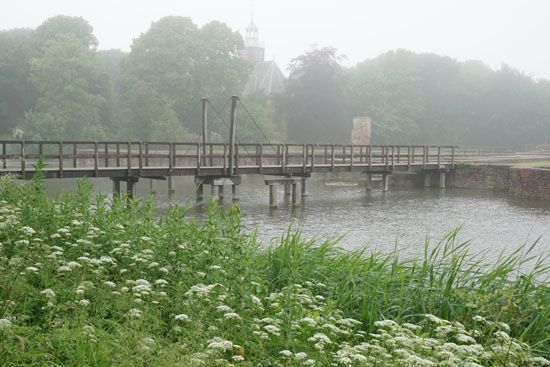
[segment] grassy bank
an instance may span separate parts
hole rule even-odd
[[[425,257],[412,260],[366,250],[347,252],[330,242],[314,243],[303,240],[298,232],[289,232],[278,245],[265,250],[256,245],[254,237],[242,235],[238,208],[222,212],[211,206],[208,219],[198,222],[185,217],[185,209],[175,207],[160,216],[152,201],[116,201],[111,204],[104,197],[92,198],[90,185],[83,182],[76,191],[56,200],[47,197],[40,179],[21,185],[3,178],[0,185],[0,365],[185,366],[304,366],[546,366],[550,348],[550,286],[534,280],[548,274],[542,262],[524,266],[529,259],[529,248],[522,248],[509,258],[490,263],[469,254],[468,245],[457,241],[457,231],[448,234],[439,245],[425,246]],[[522,275],[520,267],[535,270]]]

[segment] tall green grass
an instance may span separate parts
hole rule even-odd
[[[158,211],[153,200],[108,200],[103,196],[94,196],[90,185],[83,180],[76,190],[54,199],[47,196],[40,176],[25,185],[5,177],[0,180],[0,365],[168,365],[277,365],[294,366],[312,362],[318,365],[347,365],[346,356],[363,354],[375,359],[362,365],[408,365],[392,338],[412,340],[411,351],[426,337],[446,345],[456,344],[455,335],[470,332],[487,351],[504,340],[499,330],[510,327],[511,345],[525,351],[525,356],[487,354],[481,357],[488,365],[521,365],[531,354],[550,357],[550,287],[548,283],[548,260],[531,255],[534,244],[521,246],[513,253],[496,259],[471,253],[472,243],[458,241],[459,227],[436,244],[424,243],[423,257],[402,259],[397,251],[389,254],[365,249],[350,251],[339,248],[337,241],[320,242],[303,239],[299,231],[290,230],[274,245],[266,249],[258,245],[254,235],[243,234],[238,207],[220,211],[212,201],[207,218],[200,221],[187,217],[185,208],[173,207],[167,212]],[[387,353],[377,357],[366,350],[375,343],[368,333],[380,333],[388,338],[375,348],[387,348]],[[421,325],[411,331],[392,326],[385,333],[381,320],[390,320],[403,325]],[[438,326],[425,321],[428,314],[444,319],[439,323],[454,332],[442,335]],[[319,343],[321,331],[330,337],[331,344]],[[480,317],[492,320],[479,332]],[[301,325],[301,319],[318,325]],[[421,347],[424,358],[433,358]],[[359,358],[350,365],[361,365]]]

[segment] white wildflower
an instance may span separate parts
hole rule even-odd
[[[0,321],[0,331],[3,330],[7,330],[11,328],[12,324],[12,323],[9,319],[5,318],[1,318]]]
[[[291,351],[287,350],[283,350],[279,352],[280,355],[286,358],[290,358],[294,355],[293,354]]]
[[[55,293],[52,289],[48,288],[43,290],[39,293],[45,295],[46,297],[51,299],[55,298],[56,294]]]
[[[240,317],[237,313],[231,312],[224,314],[224,318],[229,319],[240,319]]]
[[[179,314],[174,316],[174,319],[178,321],[187,321],[189,319],[188,315],[184,314]]]
[[[133,308],[128,311],[128,315],[131,317],[137,318],[141,317],[142,313],[143,312],[139,309]]]

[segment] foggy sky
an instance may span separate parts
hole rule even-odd
[[[402,48],[417,52],[431,52],[452,57],[459,60],[474,59],[481,60],[496,69],[505,63],[538,78],[550,78],[550,2],[546,0],[345,0],[333,1],[310,0],[255,0],[254,5],[254,18],[260,32],[260,38],[266,45],[266,59],[274,58],[284,70],[289,61],[315,44],[319,46],[334,46],[349,59],[344,64],[351,65],[392,49]],[[196,24],[201,25],[211,20],[220,20],[242,33],[251,18],[252,0],[159,0],[151,1],[129,0],[1,0],[0,15],[0,30],[21,27],[35,27],[49,17],[60,14],[82,16],[90,22],[99,41],[99,49],[118,48],[129,51],[132,40],[148,29],[151,22],[167,15],[190,16]]]

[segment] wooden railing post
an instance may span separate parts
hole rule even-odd
[[[26,166],[25,147],[25,142],[22,140],[21,139],[20,146],[20,157],[21,167],[22,177],[24,180],[25,176]]]
[[[439,145],[437,148],[437,163],[438,167],[440,166],[441,158],[441,148]]]
[[[132,152],[131,142],[127,142],[127,176],[130,177],[131,175],[131,170],[132,166],[131,161],[131,150]]]
[[[423,165],[424,169],[426,167],[427,159],[427,151],[426,146],[423,146]]]
[[[315,146],[313,143],[311,146],[311,170],[312,174],[315,166]]]
[[[285,165],[286,155],[288,152],[288,146],[286,145],[282,145],[281,148],[282,155],[281,160],[282,173],[284,174],[285,172]]]
[[[234,170],[234,175],[236,175],[238,174],[239,164],[239,144],[235,144],[235,153]]]
[[[331,147],[331,170],[333,173],[335,164],[334,162],[335,158],[334,148],[334,144],[332,144]]]
[[[58,143],[58,150],[59,156],[58,158],[59,178],[63,178],[63,143],[64,142],[60,141]]]
[[[452,146],[451,149],[451,166],[454,166],[454,162],[455,150],[455,146]]]
[[[197,167],[197,172],[196,176],[199,176],[200,174],[201,162],[201,145],[202,144],[198,143],[196,145]],[[204,150],[206,153],[206,149],[203,145]],[[204,158],[204,162],[206,163],[206,158]]]
[[[77,151],[78,153],[77,144],[75,143],[73,143],[73,168],[76,168],[77,166]]]
[[[305,175],[306,170],[307,160],[308,146],[304,144],[302,148],[303,154],[303,166],[302,170]]]
[[[328,163],[328,146],[326,145],[324,145],[324,164],[327,165]]]
[[[149,167],[149,143],[145,143],[145,166],[148,167]]]
[[[384,157],[385,163],[385,170],[388,171],[389,167],[389,146],[386,145],[385,148],[385,153]]]
[[[6,147],[6,142],[2,143],[2,150],[3,160],[2,164],[4,169],[8,168],[7,167],[6,152],[7,154]]]
[[[172,166],[171,164],[172,169],[178,168],[177,167],[177,144],[175,143],[171,143],[172,153]]]
[[[98,175],[98,142],[96,141],[94,141],[94,176],[97,177]]]
[[[105,143],[104,146],[104,165],[105,167],[109,167],[109,147],[108,149],[109,144],[107,143]]]
[[[259,144],[258,149],[258,159],[259,157],[258,164],[258,171],[261,175],[262,171],[263,165],[263,145],[261,144]]]
[[[209,149],[209,156],[210,154],[209,161],[209,165],[212,166],[213,166],[213,146],[214,145],[210,144]]]
[[[372,156],[372,146],[370,145],[367,146],[368,152],[368,162],[369,172],[371,168]]]
[[[350,168],[353,169],[354,163],[353,161],[354,157],[354,149],[353,145],[350,145]]]
[[[411,145],[407,146],[407,170],[409,170],[410,172],[411,160],[411,146],[409,146]]]
[[[143,164],[143,151],[142,147],[143,145],[141,141],[139,141],[138,144],[139,153],[138,154],[138,162],[139,176],[143,175],[142,174]]]
[[[116,145],[116,165],[118,169],[120,166],[120,145],[118,142]]]
[[[223,147],[223,171],[226,176],[227,174],[227,144],[224,144]]]
[[[174,154],[173,143],[168,143],[168,158],[169,162],[168,163],[169,173],[170,175],[173,169],[174,158],[173,156]]]

